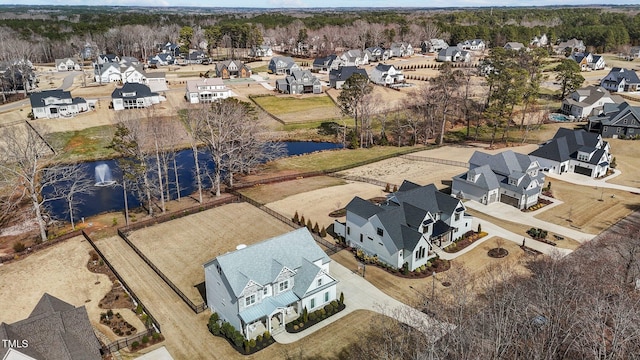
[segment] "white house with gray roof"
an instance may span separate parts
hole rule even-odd
[[[567,115],[571,115],[578,119],[594,115],[598,115],[602,111],[605,104],[623,103],[624,99],[617,95],[613,95],[605,89],[599,86],[595,86],[591,85],[577,90],[567,96],[562,102],[561,111]]]
[[[65,58],[61,59],[55,59],[55,65],[56,71],[72,71],[76,70],[77,71],[81,70],[81,64],[79,64],[76,60],[69,58]]]
[[[34,119],[45,118],[49,118],[72,117],[82,112],[88,111],[90,107],[87,101],[83,98],[78,97],[74,98],[72,97],[70,91],[58,90],[47,90],[39,92],[30,93],[30,102]]]
[[[614,67],[601,81],[601,86],[606,89],[613,92],[635,92],[640,90],[640,79],[634,70],[616,67]]]
[[[372,69],[369,75],[369,79],[373,82],[380,85],[389,85],[404,82],[404,76],[401,70],[396,69],[393,65],[388,65],[379,63],[376,67]]]
[[[585,130],[574,130],[563,128],[559,128],[554,137],[529,154],[533,158],[537,160],[543,170],[556,174],[571,173],[581,174],[594,178],[606,175],[611,161],[610,146],[608,142],[603,141],[602,136],[598,134],[586,132]]]
[[[452,195],[462,199],[469,199],[486,205],[497,202],[502,202],[516,207],[520,209],[524,209],[537,204],[539,196],[544,185],[544,175],[541,171],[539,163],[530,156],[508,150],[494,155],[476,151],[469,161],[469,171],[453,177],[452,188]]]
[[[423,186],[405,180],[397,191],[388,195],[386,201],[380,204],[375,204],[356,196],[346,207],[346,223],[334,222],[334,232],[343,237],[349,246],[360,249],[370,256],[377,256],[378,260],[397,268],[402,268],[405,263],[411,272],[435,257],[434,246],[444,247],[471,230],[472,217],[465,213],[466,209],[461,201],[437,190],[434,184]]]
[[[245,338],[251,339],[261,335],[266,331],[273,333],[284,330],[284,324],[296,319],[305,307],[309,313],[316,310],[336,299],[336,286],[338,281],[330,275],[329,266],[331,260],[315,242],[308,230],[304,227],[285,234],[245,247],[240,246],[238,250],[219,256],[204,264],[205,280],[208,307],[219,315],[221,319],[228,322],[244,334]]]

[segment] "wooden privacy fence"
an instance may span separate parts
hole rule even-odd
[[[402,155],[401,158],[414,161],[419,161],[435,163],[447,165],[460,167],[467,168],[469,167],[469,163],[450,160],[442,159],[412,155]]]

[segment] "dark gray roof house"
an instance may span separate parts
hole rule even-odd
[[[439,191],[433,184],[422,186],[405,180],[397,191],[388,195],[385,201],[378,205],[356,196],[346,207],[346,223],[333,223],[337,234],[344,237],[348,244],[385,263],[397,268],[407,265],[409,270],[416,270],[435,256],[434,247],[445,246],[453,240],[460,237],[471,229],[472,218],[465,214],[465,208],[461,201]]]
[[[461,198],[473,200],[485,205],[496,202],[502,202],[516,207],[520,209],[527,208],[536,204],[544,182],[544,175],[540,170],[539,163],[532,157],[509,150],[494,155],[477,151],[470,158],[468,171],[453,178],[452,189],[452,195]]]
[[[603,138],[637,138],[640,134],[640,107],[631,105],[625,101],[619,104],[605,104],[601,113],[589,118],[588,131],[600,133]]]
[[[607,90],[614,92],[634,92],[640,90],[640,79],[634,70],[616,67],[611,69],[608,75],[601,80],[601,86]]]
[[[360,68],[353,66],[345,66],[337,69],[334,69],[329,72],[329,83],[331,88],[341,89],[346,80],[350,78],[354,74],[360,74],[364,76],[368,81],[369,77],[365,69]]]
[[[95,334],[84,306],[76,307],[57,298],[45,293],[29,316],[25,319],[12,324],[0,323],[0,339],[8,340],[15,344],[25,345],[22,341],[27,341],[25,346],[12,349],[26,355],[41,360],[101,360],[101,346]],[[1,346],[0,351],[0,358],[3,358],[12,346]]]
[[[314,70],[321,71],[329,71],[332,67],[333,62],[338,58],[337,55],[333,54],[325,57],[323,57],[315,58],[312,66]]]
[[[609,144],[603,140],[599,134],[587,132],[584,130],[574,130],[563,128],[559,128],[554,137],[529,154],[533,158],[537,160],[542,168],[547,171],[558,174],[569,172],[586,175],[592,177],[599,177],[605,175],[609,167],[611,156],[609,153]]]

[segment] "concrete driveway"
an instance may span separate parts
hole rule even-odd
[[[427,315],[387,295],[353,271],[332,260],[329,273],[339,281],[337,288],[338,293],[343,292],[346,308],[339,313],[305,330],[295,334],[284,332],[272,335],[278,343],[286,344],[292,343],[313,333],[356,310],[370,310],[388,316],[407,324],[421,331],[430,338],[434,340],[453,328],[451,325],[439,322]]]

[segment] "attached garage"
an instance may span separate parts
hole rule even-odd
[[[519,199],[505,194],[501,194],[500,198],[500,202],[519,208]]]
[[[591,177],[592,173],[593,170],[589,168],[576,165],[574,169],[574,172],[578,174],[586,175]]]

